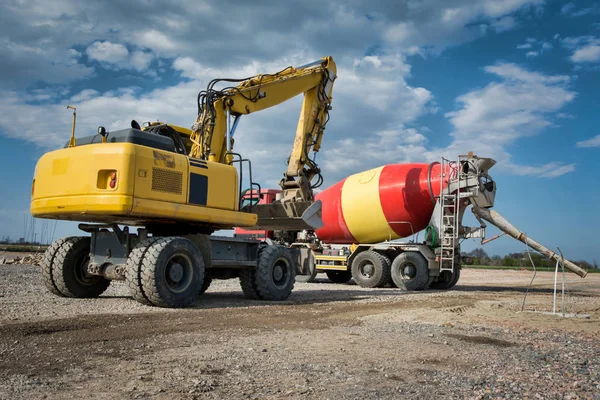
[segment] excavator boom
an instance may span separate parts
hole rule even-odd
[[[280,183],[282,191],[281,198],[273,204],[252,206],[251,212],[258,214],[258,224],[253,228],[292,230],[313,229],[321,226],[320,215],[320,203],[314,203],[313,189],[319,186],[322,182],[320,171],[315,161],[308,156],[311,151],[315,153],[319,151],[325,126],[328,121],[333,83],[336,78],[336,65],[331,57],[325,57],[320,60],[298,67],[288,67],[274,74],[260,75],[240,80],[230,79],[215,79],[208,84],[207,89],[198,94],[198,115],[192,128],[190,157],[226,164],[232,163],[233,135],[241,116],[269,108],[282,103],[300,94],[304,93],[304,98],[293,145],[288,161],[288,166]],[[214,87],[220,82],[238,82],[237,86],[218,90]],[[230,128],[229,117],[236,119]],[[316,176],[318,181],[312,183]]]

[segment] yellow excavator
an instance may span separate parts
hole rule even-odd
[[[110,132],[99,126],[97,134],[75,139],[75,107],[71,137],[64,147],[44,154],[37,163],[32,184],[31,214],[38,218],[79,221],[79,229],[91,235],[60,238],[46,250],[42,269],[44,282],[49,291],[59,296],[83,298],[96,297],[102,294],[113,280],[126,280],[134,299],[144,304],[165,307],[186,307],[208,288],[213,279],[239,278],[244,295],[252,299],[285,300],[293,289],[297,262],[294,250],[272,243],[211,235],[217,230],[234,228],[291,230],[314,229],[321,226],[320,202],[314,202],[313,189],[322,182],[320,170],[309,154],[318,152],[331,107],[332,91],[337,72],[334,60],[329,56],[305,65],[287,68],[274,74],[258,75],[244,79],[213,79],[198,96],[198,115],[191,129],[159,122],[139,124],[134,120],[128,128]],[[234,151],[234,135],[241,116],[275,106],[300,94],[304,95],[296,135],[281,184],[281,197],[272,204],[258,204],[258,198],[242,208],[242,202],[260,191],[260,185],[252,181],[251,161]],[[249,182],[249,187],[243,188],[244,179]],[[137,232],[130,232],[130,227],[137,227]]]

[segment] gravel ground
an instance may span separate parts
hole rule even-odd
[[[352,284],[330,284],[324,277],[313,283],[296,283],[293,294],[284,303],[245,300],[237,280],[216,281],[191,309],[171,310],[143,306],[130,299],[125,285],[115,281],[102,298],[90,300],[64,299],[48,294],[42,284],[39,267],[20,265],[0,265],[0,399],[42,398],[63,399],[83,398],[222,399],[360,399],[437,398],[600,399],[600,275],[592,274],[583,279],[567,273],[565,306],[568,318],[551,314],[553,274],[539,272],[527,297],[525,312],[520,309],[532,272],[464,270],[455,290],[404,293],[396,289],[364,289]]]

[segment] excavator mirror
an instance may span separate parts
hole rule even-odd
[[[141,130],[141,126],[139,124],[136,120],[132,120],[131,123],[131,127],[135,129]]]
[[[103,137],[105,137],[109,134],[108,133],[104,127],[103,126],[99,126],[98,129],[98,134],[99,134]]]

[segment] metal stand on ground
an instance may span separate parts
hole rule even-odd
[[[564,269],[564,258],[560,249],[557,246],[557,248],[561,255],[561,260],[560,264],[562,265],[562,314],[563,318],[565,316],[564,297],[565,282]],[[556,314],[556,300],[557,282],[558,272],[559,260],[557,260],[555,270],[554,288],[553,309],[553,314]]]
[[[527,245],[528,239],[527,235],[525,234],[524,233],[525,239],[525,244],[528,255],[531,263],[533,267],[534,273],[530,282],[527,288],[527,290],[523,300],[521,312],[525,311],[524,310],[526,298],[529,290],[530,289],[537,272],[535,264],[532,259],[530,253],[529,246]]]

